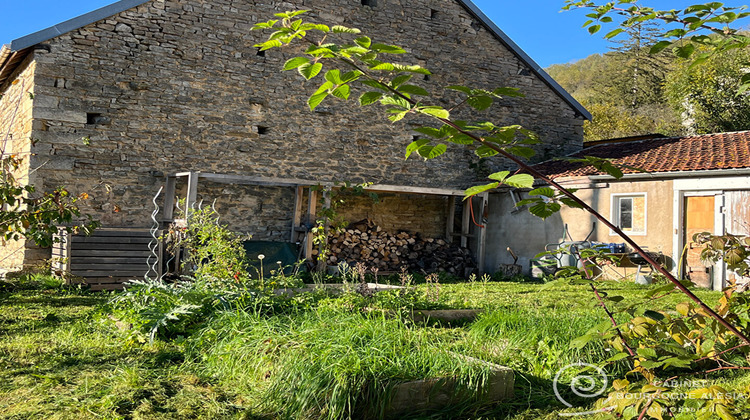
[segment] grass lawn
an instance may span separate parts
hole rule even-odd
[[[286,313],[260,315],[239,311],[226,311],[195,327],[189,335],[151,342],[111,319],[104,308],[113,295],[66,289],[53,284],[45,286],[4,285],[0,292],[0,418],[14,419],[29,418],[71,419],[88,418],[301,418],[321,416],[335,417],[347,411],[347,404],[365,401],[377,404],[389,381],[444,375],[482,376],[481,372],[451,358],[450,354],[461,354],[511,367],[516,371],[516,399],[495,407],[459,407],[449,412],[423,414],[420,418],[495,418],[519,419],[559,418],[558,412],[589,409],[594,400],[570,399],[576,406],[568,410],[553,394],[552,379],[560,368],[579,361],[596,363],[608,357],[606,348],[594,346],[583,351],[569,350],[568,343],[605,319],[600,309],[594,307],[589,286],[565,285],[546,288],[536,283],[441,284],[439,293],[442,306],[486,310],[476,321],[452,326],[414,324],[399,316],[363,312],[340,298],[322,298],[315,306]],[[602,288],[606,293],[623,295],[629,300],[641,297],[648,288],[624,283],[608,283]],[[729,374],[708,379],[732,388],[748,387],[750,375]],[[684,299],[678,293],[656,301],[660,309],[669,309]],[[719,298],[719,293],[700,291],[699,295],[710,303]],[[328,403],[321,415],[320,402]],[[427,286],[418,285],[418,294]]]

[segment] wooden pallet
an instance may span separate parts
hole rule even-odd
[[[142,278],[149,268],[147,262],[151,252],[148,246],[153,239],[148,229],[116,228],[104,228],[95,230],[93,234],[89,236],[69,234],[63,231],[58,235],[59,241],[55,243],[52,254],[54,269],[90,286],[92,290],[110,290],[121,289],[124,282],[134,278]]]

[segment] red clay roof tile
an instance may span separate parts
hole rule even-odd
[[[626,166],[621,168],[625,174],[644,171],[656,173],[664,172],[750,168],[750,131],[667,138],[656,138],[632,141],[599,142],[570,156],[574,158],[589,156],[612,159],[614,164]],[[605,173],[590,166],[582,167],[580,163],[574,163],[563,160],[551,160],[535,165],[535,169],[553,178],[558,178],[605,174]]]

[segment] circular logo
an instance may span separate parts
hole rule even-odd
[[[575,370],[576,374],[570,382],[570,389],[576,395],[583,398],[595,398],[604,394],[608,386],[608,378],[604,370],[597,366],[583,362],[579,362],[564,366],[556,374],[553,381],[554,392],[558,400],[570,408],[574,406],[568,402],[561,396],[559,388],[559,381],[561,376],[568,371]],[[576,413],[580,415],[585,413]]]

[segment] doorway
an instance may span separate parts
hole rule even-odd
[[[699,287],[706,288],[711,288],[713,283],[712,265],[705,265],[701,258],[701,253],[705,247],[693,241],[693,236],[698,233],[705,232],[713,234],[715,231],[715,211],[716,197],[712,195],[710,196],[686,196],[684,206],[685,212],[684,219],[685,223],[683,231],[684,232],[683,243],[687,244],[685,259],[685,269],[686,277],[694,284]]]

